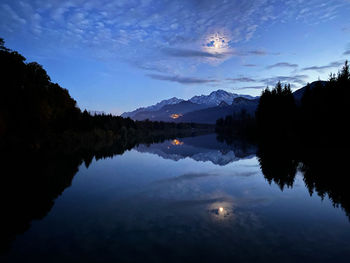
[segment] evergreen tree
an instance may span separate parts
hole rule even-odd
[[[296,106],[292,92],[289,84],[282,87],[282,83],[278,82],[275,87],[275,88],[271,90],[267,87],[262,93],[256,113],[256,118],[259,131],[260,135],[265,137],[269,137],[273,136],[278,137],[283,137],[288,135],[292,131],[295,119],[296,110]]]

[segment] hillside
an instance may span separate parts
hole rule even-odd
[[[161,101],[161,102],[151,106],[137,109],[135,111],[123,113],[121,117],[129,117],[135,120],[144,120],[148,119],[152,121],[179,122],[192,122],[214,124],[216,119],[227,115],[245,108],[249,113],[253,113],[256,107],[257,102],[256,98],[249,95],[240,95],[222,90],[212,91],[209,95],[195,96],[188,100],[184,100],[176,98]]]
[[[164,100],[152,106],[136,109],[135,111],[123,113],[121,117],[128,117],[139,121],[148,119],[152,121],[179,122],[190,122],[210,124],[214,124],[218,118],[222,118],[228,115],[238,114],[244,109],[249,115],[254,115],[256,109],[259,102],[259,97],[253,97],[249,95],[245,95],[232,93],[222,90],[212,91],[209,95],[195,96],[188,100],[179,99],[174,97],[168,100]],[[307,86],[297,89],[293,94],[294,98],[297,104],[299,104]],[[327,81],[316,81],[309,84],[311,89],[319,84],[322,86],[326,85]]]

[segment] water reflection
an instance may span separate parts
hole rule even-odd
[[[177,139],[175,139],[170,143],[173,145],[182,145],[185,143]]]
[[[8,148],[0,148],[1,185],[0,198],[1,215],[0,220],[0,255],[9,251],[11,242],[15,239],[16,235],[24,233],[30,229],[32,221],[44,218],[54,205],[55,199],[61,195],[66,188],[70,186],[74,177],[83,164],[87,169],[93,161],[103,159],[117,155],[121,155],[126,151],[131,149],[139,142],[132,140],[112,143],[84,145],[84,147],[77,149],[70,149],[62,148],[60,144],[48,147],[44,147],[39,149],[20,144],[16,147]],[[142,141],[149,143],[160,143],[166,139],[162,137],[149,137]]]
[[[213,220],[220,222],[220,221],[227,220],[234,220],[233,203],[225,202],[227,203],[215,203],[210,205],[209,210],[212,215]]]
[[[190,158],[196,161],[204,162],[208,161],[218,165],[223,166],[238,160],[246,158],[250,158],[254,156],[257,150],[256,146],[244,141],[238,141],[233,145],[229,145],[223,142],[218,141],[215,134],[210,134],[208,135],[184,138],[181,141],[176,139],[171,141],[149,145],[139,145],[136,150],[143,153],[145,152],[155,154],[165,159],[168,159],[176,161],[187,158]]]
[[[2,174],[0,197],[1,214],[0,221],[1,234],[0,241],[0,251],[8,251],[10,244],[17,234],[23,233],[29,229],[32,221],[44,218],[54,205],[54,200],[62,193],[64,189],[70,186],[73,178],[82,162],[82,159],[62,154],[49,153],[17,152],[14,154],[8,152],[0,157],[1,163]]]
[[[251,145],[246,142],[232,141],[230,145],[216,140],[215,134],[195,137],[166,140],[147,145],[138,145],[132,150],[123,152],[133,147],[113,146],[100,149],[97,154],[93,152],[66,153],[28,152],[4,155],[1,162],[3,168],[11,168],[12,172],[3,178],[1,230],[1,248],[8,251],[0,258],[12,262],[68,262],[75,261],[98,262],[170,262],[189,261],[212,262],[216,261],[231,262],[293,262],[300,261],[323,262],[346,262],[350,254],[350,224],[343,211],[331,205],[341,206],[348,215],[349,207],[349,196],[342,172],[346,163],[343,157],[331,157],[326,150],[304,151],[302,155],[289,145]],[[318,193],[310,198],[309,193]]]
[[[330,149],[326,148],[302,149],[286,143],[280,143],[271,145],[261,144],[257,153],[261,169],[264,176],[270,184],[273,182],[277,184],[283,192],[285,187],[292,188],[294,184],[297,172],[298,171],[302,172],[304,182],[311,196],[315,192],[323,199],[327,195],[336,207],[341,206],[350,220],[350,192],[348,188],[349,178],[345,175],[348,170],[348,159],[347,155],[341,154],[336,154],[337,152],[341,153],[343,149],[339,148]]]

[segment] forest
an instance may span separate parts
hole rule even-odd
[[[292,188],[295,182],[296,174],[300,172],[310,194],[316,193],[322,198],[328,195],[334,206],[341,206],[349,218],[350,214],[349,193],[348,189],[349,177],[345,172],[347,164],[348,155],[346,151],[349,145],[349,137],[350,131],[349,120],[350,112],[348,104],[350,92],[350,74],[347,60],[341,70],[336,74],[331,74],[327,82],[316,81],[314,85],[308,84],[304,89],[303,95],[300,101],[295,100],[289,84],[283,86],[279,81],[273,89],[266,88],[262,93],[255,116],[250,116],[243,112],[217,120],[216,129],[218,139],[232,145],[236,139],[243,139],[258,145],[257,156],[261,170],[266,180],[270,183],[275,182],[282,191],[286,188]]]
[[[308,84],[304,89],[303,95],[300,102],[295,99],[289,84],[282,85],[279,81],[272,90],[268,87],[262,92],[256,112],[254,117],[244,113],[231,115],[216,121],[216,130],[219,135],[229,137],[243,134],[251,139],[261,142],[276,143],[282,141],[305,146],[336,146],[347,142],[350,129],[348,124],[350,109],[349,111],[348,103],[350,92],[350,74],[347,60],[341,70],[336,74],[330,74],[328,82],[322,82],[318,81],[313,85]]]
[[[4,148],[11,148],[27,146],[32,148],[49,147],[54,148],[59,147],[71,149],[82,147],[90,147],[103,143],[110,144],[115,141],[124,142],[125,146],[131,142],[147,140],[147,138],[154,136],[161,137],[180,135],[184,133],[189,134],[203,130],[213,129],[210,126],[191,123],[172,123],[144,121],[134,121],[129,118],[124,118],[107,114],[91,114],[85,110],[83,111],[77,107],[77,102],[70,96],[69,92],[58,84],[52,82],[44,68],[39,64],[35,62],[26,63],[26,58],[17,52],[7,48],[3,39],[0,39],[1,86],[0,107],[0,145]]]
[[[144,121],[137,121],[108,114],[92,114],[77,107],[77,103],[70,95],[68,91],[52,81],[43,67],[35,62],[26,63],[26,58],[17,52],[9,49],[5,45],[4,40],[0,39],[0,62],[1,66],[0,105],[0,164],[3,169],[1,180],[3,189],[0,193],[0,202],[2,209],[2,216],[0,220],[0,225],[2,236],[0,240],[0,253],[8,250],[11,243],[17,234],[22,233],[29,229],[32,220],[43,218],[54,205],[54,200],[69,186],[82,163],[88,168],[92,161],[102,159],[123,153],[142,143],[149,144],[175,138],[179,138],[208,132],[214,130],[212,126],[190,123],[172,123]]]

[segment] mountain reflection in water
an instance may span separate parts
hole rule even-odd
[[[195,137],[180,138],[132,147],[112,146],[95,152],[58,153],[48,152],[5,154],[1,160],[2,171],[9,171],[2,181],[1,203],[2,207],[1,236],[2,262],[178,262],[234,262],[347,262],[350,255],[349,193],[344,177],[345,157],[327,154],[327,149],[297,153],[287,145],[262,145],[258,147],[243,141],[231,141],[230,145],[216,140],[215,134]]]
[[[251,158],[256,154],[257,148],[253,145],[243,141],[237,141],[235,145],[231,146],[217,140],[216,139],[216,133],[207,135],[177,139],[160,143],[148,145],[140,145],[134,149],[140,152],[145,152],[155,154],[165,159],[168,159],[176,161],[186,158],[190,158],[196,161],[200,161],[204,162],[209,161],[217,165],[223,166],[235,161],[246,158]]]

